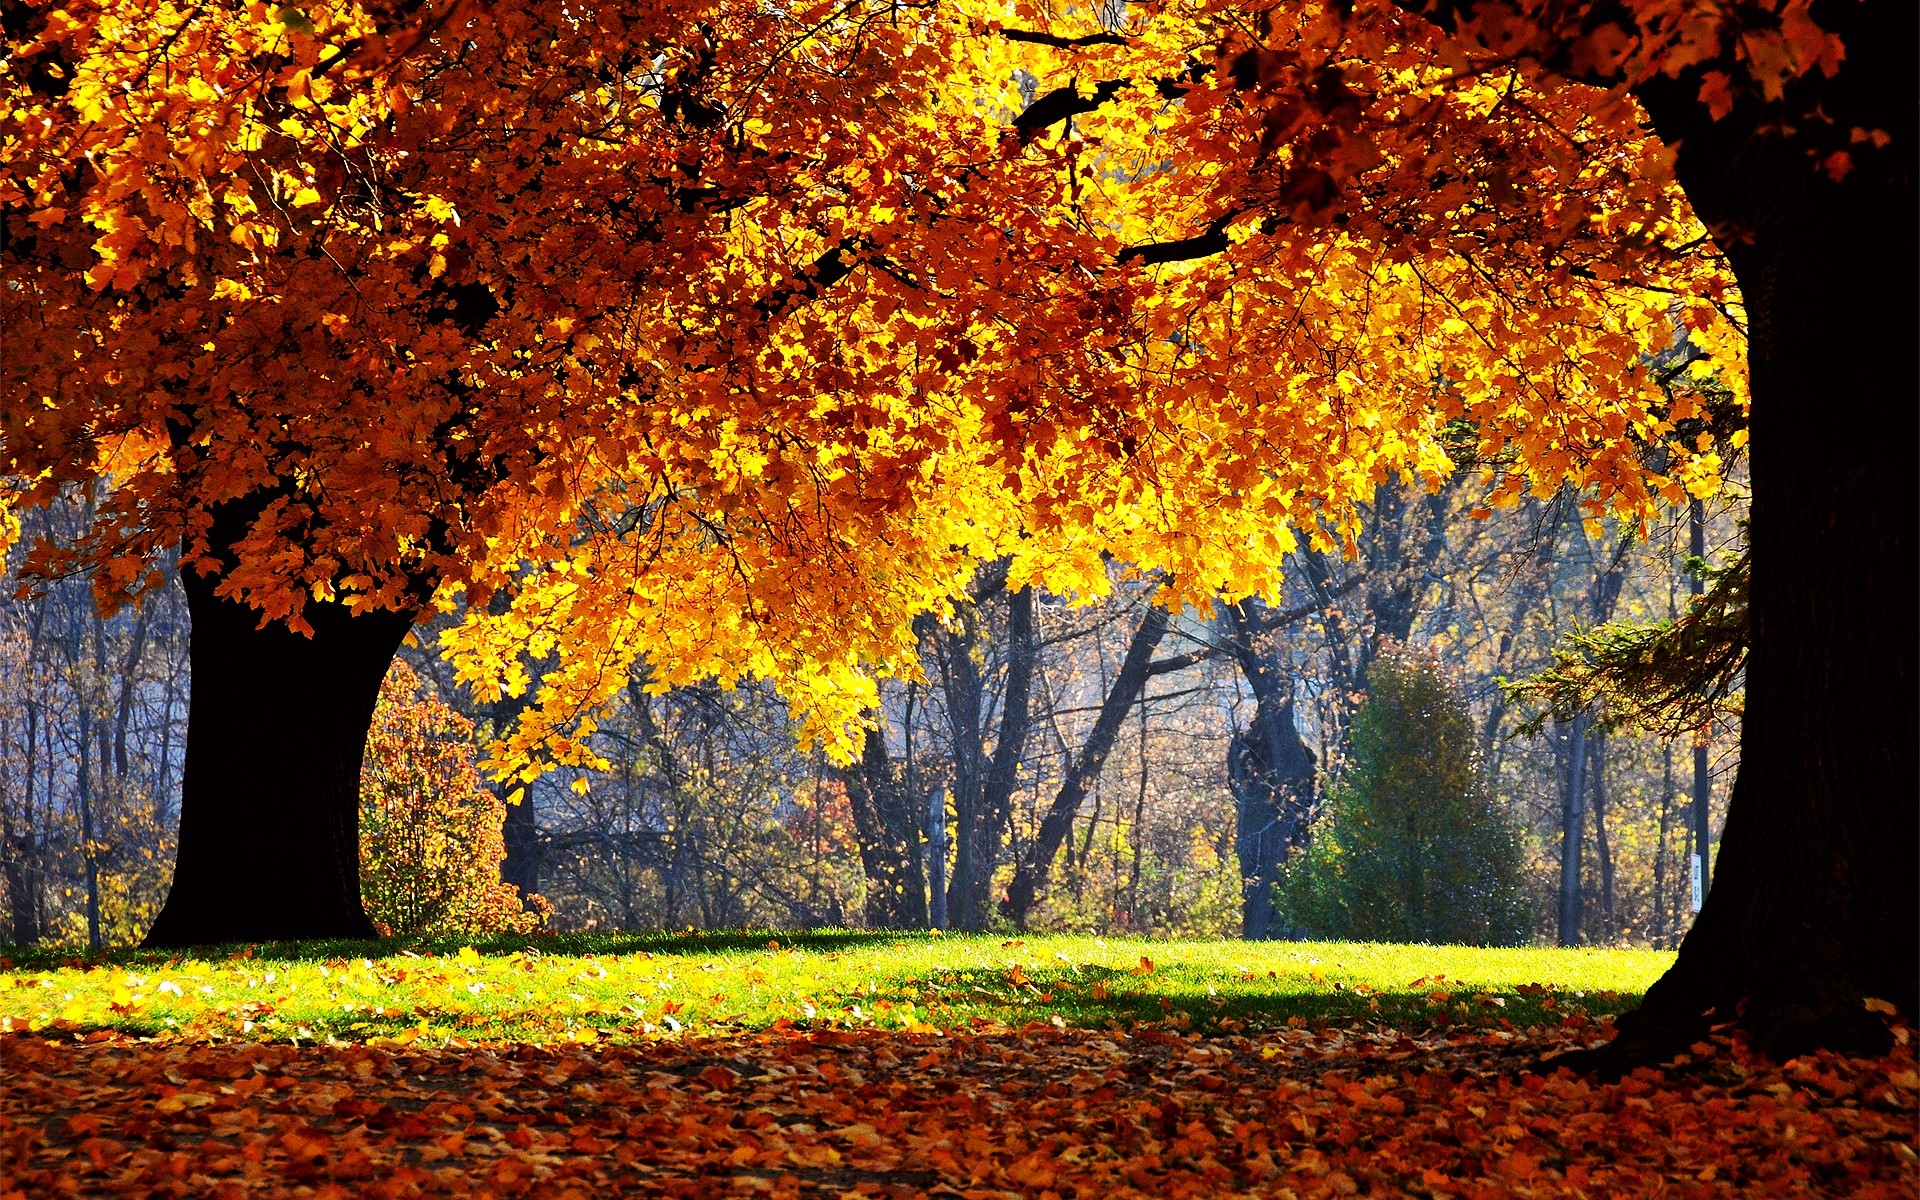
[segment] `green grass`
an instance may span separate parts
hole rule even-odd
[[[129,949],[87,959],[54,949],[0,951],[0,1029],[271,1040],[592,1041],[735,1032],[770,1027],[924,1029],[1058,1021],[1089,1029],[1149,1021],[1202,1032],[1331,1022],[1414,1030],[1461,1022],[1522,1029],[1582,1014],[1597,1018],[1630,1008],[1673,959],[1665,952],[1330,943],[1280,943],[783,931],[748,934],[511,937],[473,942],[307,942],[234,948],[189,956]]]

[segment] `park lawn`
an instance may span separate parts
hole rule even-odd
[[[775,1029],[874,1029],[913,1032],[1043,1025],[1097,1029],[1148,1024],[1205,1034],[1308,1026],[1419,1031],[1464,1024],[1519,1031],[1599,1019],[1628,1009],[1672,961],[1671,953],[1640,950],[1123,939],[1084,937],[778,931],[695,935],[568,935],[445,941],[280,943],[190,954],[127,950],[87,959],[60,950],[0,950],[0,1032],[111,1033],[199,1041],[491,1043],[627,1042]]]

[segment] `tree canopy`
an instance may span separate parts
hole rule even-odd
[[[3,183],[11,347],[0,441],[18,505],[88,477],[112,480],[111,498],[83,540],[33,551],[42,571],[92,569],[106,602],[139,591],[166,546],[267,618],[300,625],[309,602],[414,610],[465,601],[472,620],[448,644],[476,688],[541,691],[501,764],[580,751],[569,735],[644,654],[661,686],[703,676],[778,676],[817,734],[847,741],[877,673],[902,669],[912,614],[941,607],[979,560],[1012,553],[1014,578],[1099,592],[1105,555],[1170,574],[1168,604],[1263,591],[1300,538],[1337,546],[1380,481],[1478,466],[1497,477],[1496,499],[1573,484],[1600,510],[1637,514],[1712,485],[1716,457],[1672,435],[1691,412],[1689,373],[1742,378],[1739,295],[1627,95],[1546,77],[1512,55],[1478,54],[1390,5],[1144,4],[1116,22],[995,5],[821,4],[777,8],[721,0],[626,10],[535,2],[498,6],[28,4],[9,7]]]

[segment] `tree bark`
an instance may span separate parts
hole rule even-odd
[[[1763,1050],[1786,1057],[1820,1047],[1874,1053],[1890,1044],[1886,1025],[1862,1006],[1866,996],[1892,1001],[1913,1019],[1920,994],[1920,916],[1916,912],[1916,725],[1915,465],[1916,327],[1913,61],[1917,7],[1894,1],[1815,4],[1813,18],[1845,39],[1846,60],[1835,79],[1801,81],[1788,98],[1800,113],[1822,112],[1834,130],[1885,129],[1894,139],[1884,152],[1854,147],[1854,168],[1835,183],[1801,142],[1758,132],[1763,113],[1739,110],[1714,123],[1692,96],[1693,79],[1639,89],[1661,138],[1680,147],[1676,168],[1689,197],[1733,262],[1750,318],[1752,599],[1741,753],[1710,895],[1676,960],[1607,1049],[1576,1064],[1616,1071],[1679,1051],[1706,1026],[1707,1013],[1739,1018]],[[1829,126],[1807,118],[1808,138]]]
[[[1590,719],[1587,713],[1579,712],[1570,720],[1566,741],[1568,755],[1561,823],[1561,864],[1557,940],[1561,947],[1581,945],[1583,920],[1582,855],[1584,834],[1585,774],[1588,758],[1588,732]]]
[[[884,733],[875,729],[866,732],[861,763],[843,773],[857,834],[858,847],[867,881],[864,909],[866,926],[878,929],[926,929],[928,921],[925,881],[919,849],[919,824],[922,816],[895,772],[887,752]]]
[[[1711,889],[1711,785],[1709,751],[1707,740],[1709,729],[1703,728],[1696,734],[1692,750],[1692,801],[1689,814],[1694,838],[1694,855],[1698,857],[1702,896]],[[1690,552],[1694,559],[1703,559],[1705,555],[1704,530],[1704,504],[1696,497],[1689,506]],[[1689,582],[1689,593],[1697,599],[1703,593],[1703,582],[1698,574],[1691,574]]]
[[[1099,776],[1125,718],[1139,700],[1150,674],[1152,654],[1167,631],[1171,614],[1152,603],[1133,636],[1121,666],[1110,685],[1094,725],[1079,754],[1075,755],[1046,813],[1038,833],[1017,864],[1002,911],[1019,928],[1025,931],[1031,908],[1045,889],[1052,862],[1070,833],[1072,822],[1094,779]]]
[[[993,875],[1000,861],[1002,838],[1010,823],[1013,795],[1018,785],[1018,771],[1030,729],[1032,684],[1038,653],[1034,624],[1034,593],[1030,586],[1009,594],[1009,640],[1008,663],[994,750],[983,781],[980,817],[975,826],[974,874],[966,900],[967,910],[962,917],[964,929],[986,929],[994,908],[991,895]]]
[[[985,749],[986,680],[974,656],[983,641],[982,621],[977,605],[1005,584],[1005,560],[1001,560],[976,594],[974,604],[961,609],[961,632],[935,631],[953,741],[955,825],[955,858],[946,901],[953,926],[965,930],[984,930],[992,920],[991,888],[1030,722],[1031,685],[1037,652],[1033,628],[1033,595],[1030,587],[1008,595],[1009,647],[994,748],[990,757]]]
[[[376,935],[359,899],[358,816],[361,761],[380,684],[414,614],[379,610],[354,617],[338,604],[310,602],[305,611],[314,636],[305,637],[277,624],[259,629],[260,613],[244,604],[214,595],[215,582],[183,567],[182,578],[189,603],[191,676],[177,865],[168,901],[145,939],[148,946],[180,946],[247,940],[310,938],[368,938]]]
[[[1251,598],[1225,607],[1231,651],[1256,698],[1252,730],[1236,734],[1230,747],[1229,781],[1236,803],[1236,850],[1242,878],[1244,939],[1262,940],[1290,935],[1276,908],[1274,890],[1288,856],[1305,846],[1310,822],[1317,808],[1315,757],[1300,736],[1296,721],[1293,679],[1286,665],[1267,643],[1274,628],[1273,616],[1259,600]]]

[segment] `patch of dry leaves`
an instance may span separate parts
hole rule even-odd
[[[1699,1063],[1604,1084],[1526,1069],[1542,1055],[1603,1036],[1590,1026],[1525,1037],[1462,1029],[1414,1039],[1397,1033],[1294,1029],[1259,1036],[1201,1037],[1155,1028],[1096,1034],[1037,1024],[1025,1030],[927,1035],[779,1030],[747,1036],[594,1047],[477,1046],[448,1048],[167,1043],[12,1036],[0,1043],[0,1200],[67,1195],[259,1197],[435,1196],[1122,1197],[1429,1195],[1434,1196],[1914,1196],[1916,1063],[1910,1039],[1881,1061],[1822,1056],[1769,1065],[1730,1042],[1698,1047]]]

